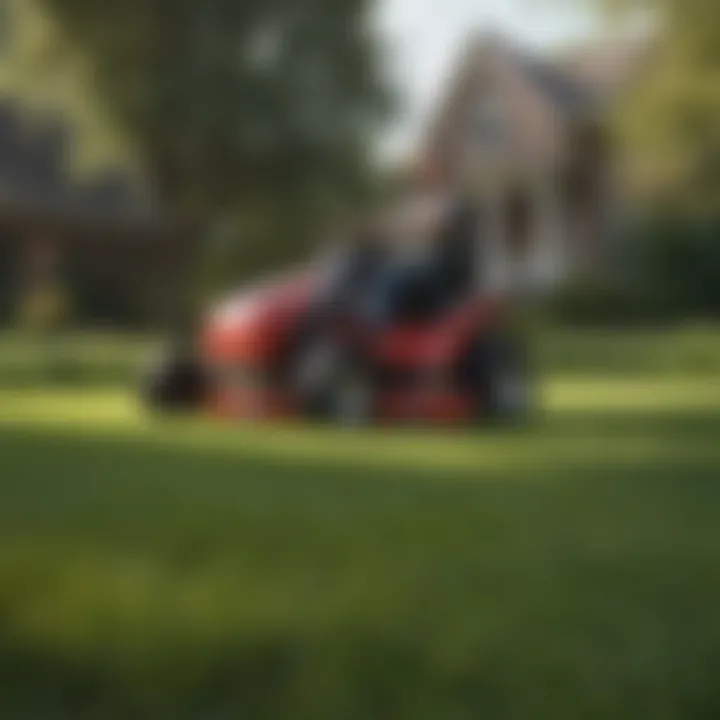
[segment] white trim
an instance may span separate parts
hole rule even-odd
[[[534,201],[536,222],[535,227],[535,237],[531,254],[532,282],[538,288],[544,290],[553,288],[567,276],[568,269],[567,244],[567,232],[563,222],[558,186],[549,174],[535,179],[532,196]]]
[[[494,292],[507,290],[509,282],[509,269],[508,264],[505,220],[501,202],[502,193],[494,190],[485,189],[480,198],[481,210],[481,226],[478,232],[479,251],[477,254],[479,266],[476,270],[479,288],[485,292]]]

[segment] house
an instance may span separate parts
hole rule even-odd
[[[110,168],[85,176],[78,176],[69,170],[74,138],[72,128],[57,115],[30,113],[19,103],[5,97],[0,103],[0,320],[13,320],[27,297],[50,286],[62,286],[68,289],[70,305],[84,309],[89,316],[80,319],[94,322],[147,321],[166,299],[167,287],[177,280],[176,266],[186,257],[182,250],[183,232],[158,211],[157,204],[133,177],[123,170]]]
[[[620,193],[614,176],[614,153],[607,119],[637,73],[645,54],[643,45],[637,41],[582,48],[561,57],[541,57],[525,52],[496,36],[474,37],[467,47],[424,138],[420,152],[423,165],[432,167],[434,181],[446,188],[461,191],[476,201],[480,216],[478,266],[479,282],[492,286],[539,290],[550,289],[580,270],[601,264]]]

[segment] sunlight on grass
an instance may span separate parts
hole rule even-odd
[[[541,407],[552,415],[578,411],[612,410],[630,413],[651,410],[657,413],[672,413],[720,408],[720,377],[696,379],[691,378],[617,379],[599,379],[595,377],[568,376],[548,381],[542,389]],[[0,423],[7,426],[29,423],[51,426],[59,424],[94,428],[107,427],[139,429],[158,422],[143,411],[135,395],[122,389],[42,389],[0,390]],[[239,423],[233,430],[240,434],[253,430],[248,424]],[[280,432],[295,432],[288,426],[278,426],[273,429]]]
[[[0,426],[39,432],[82,433],[86,438],[101,437],[249,456],[272,457],[276,462],[289,464],[320,460],[340,465],[359,462],[369,467],[405,467],[432,472],[445,468],[473,470],[527,468],[541,463],[565,469],[579,463],[601,465],[607,459],[608,443],[600,426],[586,433],[576,433],[571,443],[563,432],[554,431],[559,422],[572,423],[574,417],[610,413],[611,418],[629,421],[635,416],[682,418],[683,414],[714,411],[720,408],[720,379],[677,378],[644,380],[561,377],[548,382],[543,392],[543,411],[529,428],[492,430],[375,429],[361,432],[294,424],[272,426],[219,423],[210,419],[158,419],[144,412],[132,393],[117,390],[93,391],[38,390],[0,391]],[[674,459],[699,460],[720,455],[720,450],[701,439],[683,438],[683,443],[668,443],[640,425],[624,436],[612,433],[612,457],[630,464],[666,454]]]
[[[549,410],[558,413],[579,411],[588,412],[599,410],[611,410],[628,413],[651,411],[660,414],[671,414],[708,409],[715,410],[720,408],[720,377],[716,376],[701,378],[684,378],[672,377],[647,379],[637,378],[616,378],[605,380],[580,376],[576,377],[570,376],[550,383],[544,397]]]

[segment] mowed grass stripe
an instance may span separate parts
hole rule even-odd
[[[432,475],[444,470],[473,472],[491,469],[496,472],[531,469],[540,465],[564,469],[580,466],[597,468],[620,462],[630,465],[664,457],[673,462],[702,462],[720,457],[720,446],[708,441],[708,432],[714,434],[713,416],[720,411],[720,379],[656,379],[644,381],[574,377],[554,379],[542,386],[539,414],[528,428],[490,429],[376,429],[359,432],[304,425],[222,424],[206,419],[160,419],[145,413],[132,393],[119,390],[66,390],[0,391],[0,427],[36,433],[82,434],[85,439],[113,438],[119,441],[158,444],[201,452],[224,452],[241,456],[272,458],[281,463],[326,462],[337,466],[361,464],[369,468],[405,468]],[[668,426],[694,424],[696,432],[684,432],[677,443],[668,434]]]

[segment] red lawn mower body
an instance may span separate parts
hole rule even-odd
[[[237,293],[212,308],[205,317],[197,346],[190,354],[169,359],[149,376],[145,394],[148,404],[155,409],[194,409],[199,404],[218,416],[240,419],[322,418],[345,424],[365,424],[374,422],[457,423],[487,418],[519,419],[526,414],[531,393],[521,344],[508,331],[508,315],[503,302],[477,290],[477,217],[472,204],[460,203],[443,215],[429,245],[399,247],[366,239],[349,244],[311,268]]]
[[[468,296],[453,303],[443,311],[427,319],[409,322],[371,323],[351,314],[341,314],[326,324],[325,331],[355,359],[361,358],[372,384],[372,420],[382,422],[454,423],[466,421],[478,414],[477,400],[458,379],[458,371],[472,343],[501,329],[504,321],[501,304],[495,300]],[[321,283],[318,274],[309,272],[274,282],[231,298],[212,311],[207,318],[201,344],[202,360],[210,375],[207,405],[212,412],[225,418],[268,419],[285,419],[305,416],[304,401],[284,376],[302,333],[319,302]]]

